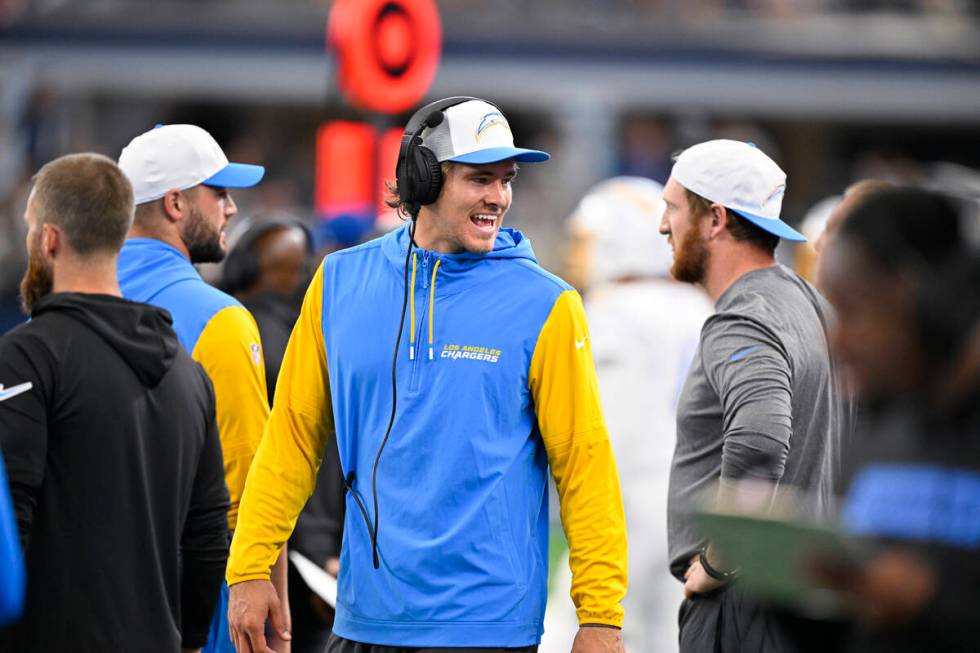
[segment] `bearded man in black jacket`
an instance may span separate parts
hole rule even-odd
[[[123,172],[109,159],[92,153],[66,156],[45,165],[37,175],[27,208],[29,268],[22,283],[23,302],[32,319],[0,339],[0,436],[27,567],[27,595],[23,620],[0,636],[0,651],[173,651],[198,649],[205,641],[226,562],[228,542],[226,515],[229,505],[217,432],[213,391],[205,373],[179,345],[166,311],[121,299],[116,276],[117,256],[134,215],[133,190]]]

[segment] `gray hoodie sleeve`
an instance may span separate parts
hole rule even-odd
[[[777,337],[762,324],[739,316],[717,315],[706,324],[703,334],[701,354],[706,375],[721,401],[724,416],[723,429],[724,438],[721,474],[722,481],[749,477],[777,483],[784,473],[792,432],[792,414],[791,365],[785,350]]]

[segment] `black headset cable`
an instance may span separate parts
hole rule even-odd
[[[372,527],[365,508],[362,504],[357,493],[353,493],[355,500],[358,504],[363,516],[371,529],[372,555],[374,569],[379,569],[380,565],[378,550],[379,516],[379,503],[377,489],[377,475],[380,458],[391,433],[396,413],[397,403],[397,362],[408,299],[409,265],[413,248],[415,244],[414,237],[418,211],[417,207],[412,207],[412,220],[409,230],[409,241],[404,268],[404,284],[403,301],[396,340],[392,360],[391,382],[392,388],[392,398],[391,411],[387,428],[374,460],[372,475],[372,489],[374,518]],[[348,487],[352,489],[351,484],[354,478],[349,478]]]

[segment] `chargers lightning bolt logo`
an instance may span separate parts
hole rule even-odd
[[[509,131],[509,126],[504,117],[500,112],[492,112],[483,116],[477,127],[475,135],[475,140],[478,142],[483,135],[493,126],[501,126]]]

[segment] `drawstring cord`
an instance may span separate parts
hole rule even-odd
[[[433,335],[434,331],[434,299],[436,279],[436,274],[442,259],[437,259],[432,274],[430,289],[429,308],[429,319],[428,342],[429,346],[428,357],[430,361],[434,359]]]
[[[411,292],[411,300],[410,304],[411,320],[410,340],[409,351],[409,360],[415,360],[415,286],[416,282],[417,254],[413,253],[412,258]]]

